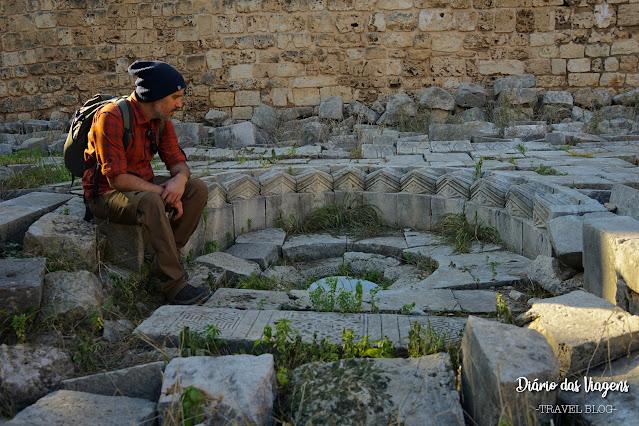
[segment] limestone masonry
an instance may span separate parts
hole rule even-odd
[[[133,83],[125,69],[136,58],[164,59],[182,71],[190,85],[181,119],[198,122],[212,107],[230,113],[234,119],[250,119],[254,108],[263,103],[278,107],[319,105],[321,99],[340,95],[346,103],[354,99],[370,105],[400,91],[414,93],[432,86],[455,90],[463,81],[489,86],[498,77],[527,73],[537,76],[537,87],[552,90],[602,87],[618,94],[639,86],[638,57],[639,3],[627,0],[592,1],[560,0],[208,0],[158,2],[131,0],[3,0],[0,4],[0,122],[21,119],[68,118],[82,102],[96,92],[127,94]]]

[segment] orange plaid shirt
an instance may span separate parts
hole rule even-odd
[[[186,161],[186,156],[178,144],[177,134],[171,121],[167,120],[162,135],[158,135],[161,120],[157,119],[149,121],[145,116],[134,93],[127,98],[130,102],[132,114],[131,137],[126,153],[123,148],[123,122],[120,110],[115,103],[109,103],[101,107],[94,116],[93,124],[88,136],[88,145],[84,154],[85,164],[94,164],[96,157],[100,167],[98,196],[113,189],[108,183],[107,176],[111,181],[117,176],[124,173],[135,175],[147,181],[152,181],[154,176],[151,160],[154,156],[151,152],[151,140],[148,133],[151,128],[158,137],[158,153],[168,170],[177,163]],[[82,181],[85,197],[89,199],[93,199],[95,167],[90,167],[85,171]]]

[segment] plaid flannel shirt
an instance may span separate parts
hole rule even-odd
[[[130,142],[125,154],[123,147],[123,124],[121,112],[115,103],[109,103],[105,105],[95,114],[92,126],[88,136],[88,145],[84,154],[85,164],[94,164],[96,157],[100,167],[98,196],[113,189],[108,183],[107,176],[112,182],[116,176],[125,173],[135,175],[147,181],[152,181],[154,176],[151,160],[155,156],[151,154],[151,139],[149,135],[151,128],[158,137],[158,153],[161,160],[165,163],[167,170],[177,163],[186,161],[186,156],[178,144],[177,134],[171,121],[167,119],[163,134],[159,135],[161,120],[157,119],[149,121],[145,116],[134,93],[127,98],[131,105],[132,117]],[[93,199],[95,167],[90,167],[85,171],[82,182],[86,199]]]

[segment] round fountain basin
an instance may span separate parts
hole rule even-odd
[[[327,282],[328,279],[337,278],[336,292],[338,292],[342,289],[351,292],[355,294],[357,283],[361,283],[364,292],[369,292],[375,289],[381,289],[378,285],[370,281],[362,279],[345,276],[338,276],[334,277],[326,277],[314,282],[309,286],[308,291],[312,291],[321,286],[326,291],[330,291],[330,286]]]

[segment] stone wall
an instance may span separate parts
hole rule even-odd
[[[341,95],[346,103],[353,99],[371,104],[397,91],[416,92],[431,86],[453,89],[466,80],[489,86],[496,77],[529,72],[537,77],[537,87],[556,89],[602,87],[618,93],[639,86],[638,58],[639,4],[629,0],[448,0],[203,0],[160,2],[144,0],[3,0],[0,4],[0,121],[34,118],[65,118],[95,92],[126,94],[134,84],[126,72],[128,64],[137,58],[161,58],[182,70],[190,84],[184,110],[177,119],[198,120],[211,108],[226,110],[239,119],[250,118],[254,107],[263,102],[277,107],[317,105],[322,97]]]

